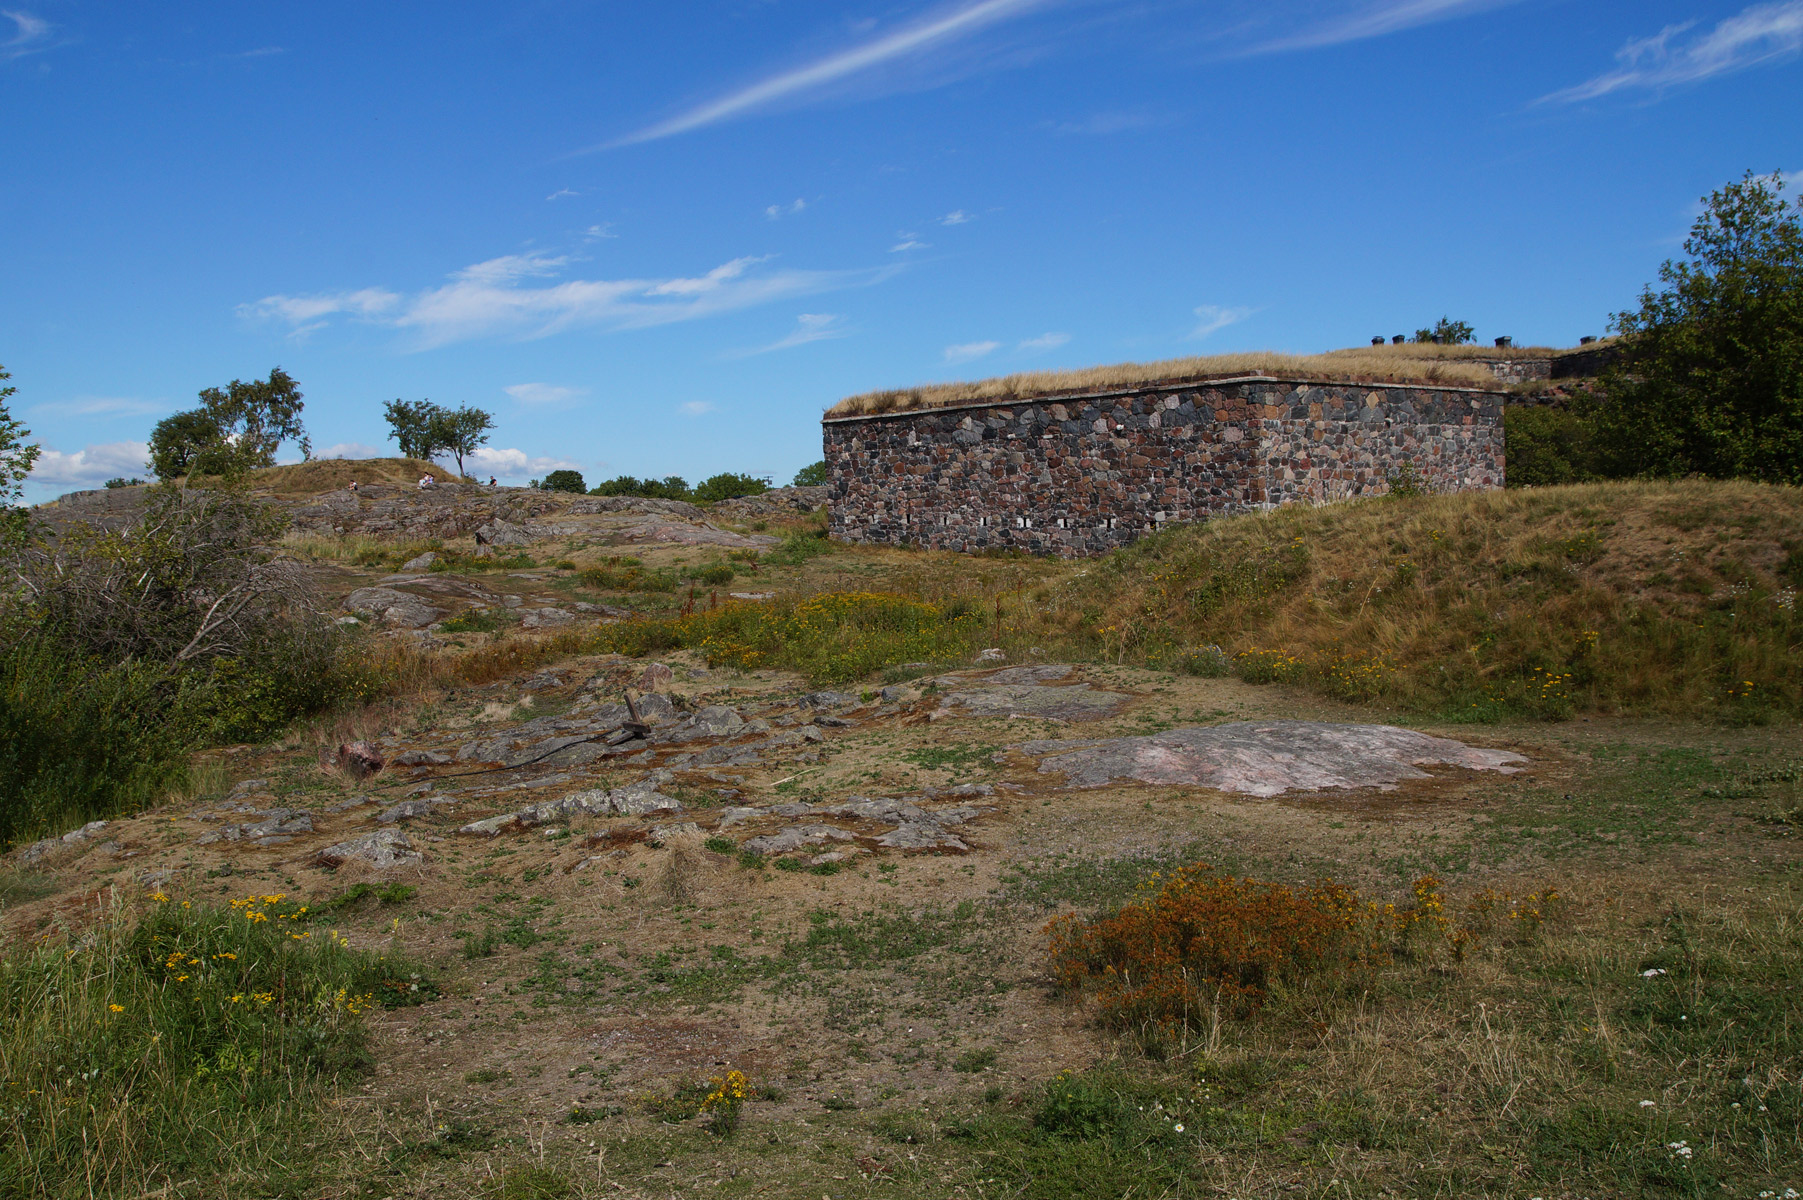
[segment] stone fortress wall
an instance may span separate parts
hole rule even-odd
[[[1250,376],[1236,379],[1164,384],[1076,395],[926,408],[824,419],[824,449],[829,478],[830,535],[844,540],[968,551],[1007,548],[1071,557],[1107,552],[1165,525],[1294,503],[1318,503],[1385,492],[1389,479],[1409,466],[1431,491],[1500,489],[1505,481],[1502,411],[1507,392],[1426,385],[1319,383]]]

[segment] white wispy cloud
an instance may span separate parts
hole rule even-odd
[[[965,224],[975,220],[974,216],[964,210],[960,209],[951,212],[940,218],[939,223],[943,226],[955,226]]]
[[[798,198],[788,205],[778,204],[767,206],[764,211],[767,219],[774,221],[787,216],[797,215],[807,208],[806,200]]]
[[[0,58],[15,58],[47,48],[53,28],[49,22],[26,12],[14,10],[0,10],[0,16],[12,22],[14,27],[11,37],[0,41]]]
[[[245,317],[286,323],[299,332],[311,332],[338,315],[411,333],[421,349],[482,337],[537,338],[580,327],[620,330],[675,323],[837,289],[874,284],[899,269],[817,270],[772,267],[768,255],[736,258],[693,278],[548,281],[571,262],[567,257],[533,253],[498,257],[454,272],[447,284],[408,295],[378,288],[301,296],[273,295],[238,308]]]
[[[34,414],[73,416],[148,416],[168,411],[170,406],[163,402],[132,397],[110,397],[81,396],[65,401],[51,401],[33,405],[30,410]]]
[[[716,411],[716,407],[713,403],[705,401],[690,401],[683,403],[680,407],[680,411],[689,416],[699,416]]]
[[[804,313],[798,315],[796,328],[781,339],[768,345],[730,355],[728,357],[748,357],[783,350],[819,341],[840,338],[851,334],[851,329],[844,324],[844,318],[838,314]]]
[[[1240,322],[1252,314],[1253,310],[1245,307],[1226,307],[1210,305],[1198,306],[1194,311],[1199,323],[1188,336],[1190,340],[1201,340],[1222,329]]]
[[[602,223],[589,226],[582,234],[584,241],[592,241],[604,239],[617,238],[619,234],[612,232],[612,223]]]
[[[1061,332],[1049,332],[1032,338],[1026,339],[1019,343],[1018,350],[1024,352],[1031,352],[1055,349],[1062,346],[1070,341],[1070,334]]]
[[[944,361],[950,364],[969,362],[986,356],[999,348],[1000,342],[990,340],[947,346],[943,352]]]
[[[1349,15],[1317,24],[1298,33],[1259,44],[1248,50],[1251,55],[1318,48],[1384,36],[1418,26],[1437,22],[1515,3],[1520,0],[1381,0]]]
[[[356,442],[345,442],[334,444],[321,450],[316,448],[313,453],[313,458],[325,460],[358,460],[389,457],[399,452]]]
[[[981,0],[963,3],[935,16],[800,67],[767,78],[596,149],[603,149],[651,141],[702,128],[821,88],[904,57],[920,53],[1043,5],[1048,0]]]
[[[576,197],[581,195],[582,193],[568,187],[564,187],[546,196],[546,201],[554,201],[566,197]]]
[[[148,475],[149,446],[133,440],[99,444],[91,444],[71,454],[44,445],[29,477],[30,483],[75,488],[99,487],[110,478]]]
[[[579,469],[580,464],[560,457],[530,455],[518,448],[501,448],[484,446],[464,457],[465,469],[473,476],[486,474],[509,479],[523,479],[561,469]]]
[[[1803,0],[1752,5],[1703,33],[1688,37],[1699,23],[1694,21],[1665,27],[1656,35],[1628,42],[1616,55],[1618,67],[1581,84],[1542,97],[1539,103],[1574,103],[1598,98],[1618,91],[1652,89],[1695,82],[1796,56],[1803,47]]]
[[[374,318],[392,310],[402,300],[398,294],[377,287],[307,296],[269,296],[250,304],[239,305],[240,316],[286,323],[292,327],[291,332],[301,336],[324,326],[324,318],[343,313],[365,318]]]
[[[917,235],[911,232],[901,232],[896,235],[900,240],[890,248],[890,253],[898,253],[927,248],[931,245],[918,239]]]
[[[503,390],[517,402],[533,407],[554,407],[565,406],[587,394],[588,389],[534,382],[506,386]]]

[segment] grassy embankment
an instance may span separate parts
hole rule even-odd
[[[850,682],[909,662],[956,663],[986,644],[1004,647],[1013,660],[1076,658],[1302,684],[1347,701],[1374,700],[1455,720],[1491,721],[1510,714],[1562,718],[1578,711],[1701,716],[1748,723],[1803,711],[1803,622],[1795,602],[1803,581],[1803,492],[1738,482],[1594,484],[1516,492],[1388,498],[1236,517],[1167,531],[1099,560],[1023,578],[1016,591],[972,596],[931,553],[883,573],[869,593],[786,597],[770,604],[736,605],[603,629],[595,644],[635,654],[693,646],[718,666],[790,666],[821,682]]]

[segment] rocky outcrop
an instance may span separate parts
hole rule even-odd
[[[382,829],[358,836],[322,849],[315,857],[318,865],[337,868],[356,861],[378,870],[386,870],[402,867],[416,867],[423,864],[424,856],[414,848],[405,833],[394,829]]]
[[[1040,774],[1062,774],[1067,787],[1094,788],[1118,782],[1201,787],[1266,798],[1287,792],[1372,787],[1392,791],[1401,781],[1431,779],[1421,765],[1439,765],[1512,774],[1529,760],[1513,752],[1478,748],[1392,726],[1276,721],[1174,729],[1153,735],[1089,741],[1036,741],[1012,748],[1038,760]]]

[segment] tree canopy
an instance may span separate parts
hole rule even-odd
[[[1674,477],[1692,474],[1803,484],[1803,202],[1786,203],[1782,177],[1748,174],[1710,194],[1684,246],[1688,261],[1667,260],[1658,271],[1663,288],[1644,288],[1638,309],[1614,315],[1612,325],[1623,339],[1623,355],[1602,376],[1607,400],[1598,411],[1598,437],[1611,474]]]
[[[587,489],[580,471],[568,469],[561,469],[549,472],[539,484],[543,490],[567,492],[583,494]]]
[[[458,474],[463,475],[463,459],[488,441],[493,422],[492,414],[472,406],[450,409],[427,400],[407,401],[397,399],[385,405],[384,414],[391,427],[390,435],[406,457],[429,460],[438,453],[449,453],[454,457]]]
[[[1414,343],[1436,343],[1450,345],[1460,345],[1475,342],[1475,329],[1469,322],[1455,321],[1447,317],[1442,317],[1433,327],[1418,329],[1413,338]]]
[[[150,438],[151,468],[162,479],[191,474],[230,475],[254,468],[273,466],[277,449],[285,441],[296,442],[304,458],[310,458],[310,440],[301,421],[304,400],[295,380],[278,366],[266,380],[233,381],[224,388],[207,388],[199,393],[200,407],[169,416],[154,427]]]

